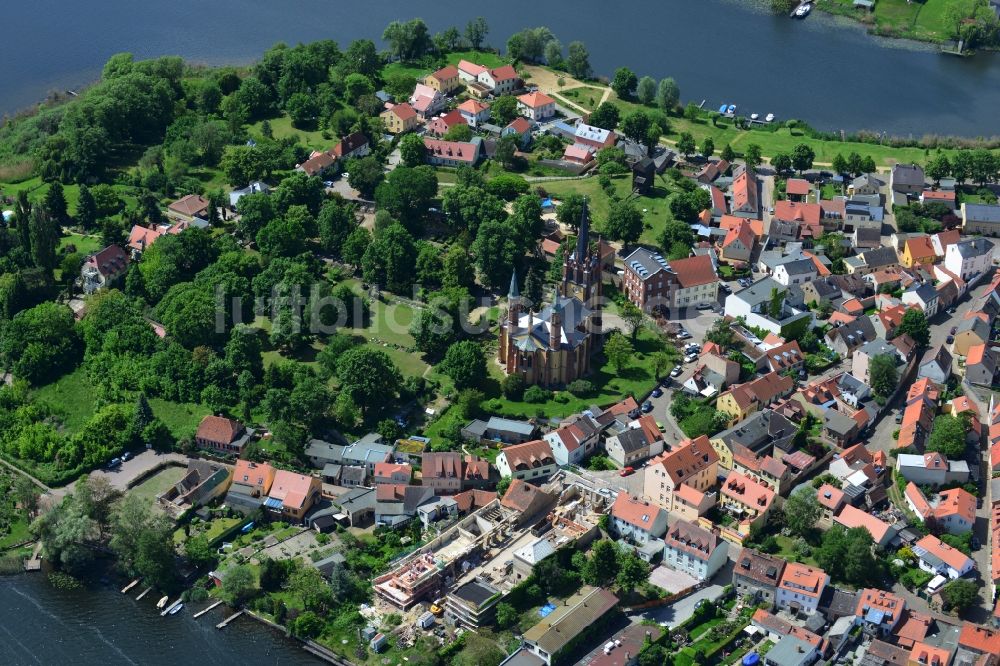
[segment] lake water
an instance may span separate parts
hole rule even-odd
[[[0,53],[0,113],[11,112],[40,100],[48,91],[70,89],[96,79],[105,60],[114,53],[129,50],[141,58],[174,53],[204,64],[248,63],[276,41],[295,42],[331,38],[345,46],[354,37],[378,38],[389,21],[421,15],[434,32],[450,25],[463,26],[472,15],[485,14],[492,29],[488,42],[500,46],[512,32],[528,26],[547,25],[566,44],[578,38],[587,44],[595,71],[606,76],[622,64],[656,78],[672,76],[679,82],[684,100],[737,103],[741,112],[775,113],[780,118],[799,118],[827,130],[869,129],[898,135],[955,134],[970,136],[1000,134],[1000,57],[983,53],[969,60],[940,54],[931,48],[910,44],[890,49],[855,25],[815,12],[803,22],[772,15],[745,0],[633,0],[611,3],[604,0],[547,1],[523,0],[476,3],[442,0],[421,3],[399,0],[146,0],[91,0],[82,3],[63,0],[8,0],[3,11],[4,38]]]
[[[252,619],[240,618],[221,631],[214,626],[226,616],[222,606],[196,620],[188,608],[173,616],[161,617],[155,607],[158,598],[151,593],[139,601],[134,600],[142,589],[135,589],[125,596],[110,586],[97,586],[75,591],[57,590],[50,585],[43,574],[34,573],[11,577],[0,577],[0,664],[7,666],[47,666],[59,664],[78,666],[134,665],[139,666],[218,666],[247,665],[313,666],[324,663],[314,658],[291,641]],[[198,610],[208,604],[193,604]]]

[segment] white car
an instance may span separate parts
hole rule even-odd
[[[684,361],[688,363],[694,362],[698,358],[697,354],[691,354],[686,355]]]
[[[681,374],[682,374],[683,370],[682,366],[678,365],[673,368],[670,373],[670,376],[675,378]]]

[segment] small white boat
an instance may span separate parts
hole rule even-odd
[[[158,609],[162,609],[167,603],[169,599],[169,597],[167,596],[163,596],[158,602],[156,606]]]
[[[731,115],[736,113],[736,105],[732,104],[728,105],[727,113]]]
[[[169,615],[173,615],[177,614],[180,610],[182,610],[184,606],[182,603],[179,603],[173,607],[169,612]]]
[[[752,113],[750,116],[750,119],[755,121],[758,120],[759,116],[760,115],[756,113]]]
[[[775,117],[776,116],[772,113],[768,113],[765,117],[765,121],[769,123],[774,121]]]
[[[799,18],[805,18],[810,12],[813,6],[809,3],[801,5],[795,10],[794,15]]]

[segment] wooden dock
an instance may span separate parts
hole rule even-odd
[[[198,618],[203,615],[214,609],[223,603],[221,599],[206,608],[194,614],[194,618]]]
[[[121,594],[125,594],[134,587],[140,583],[140,579],[135,579],[121,590]]]
[[[244,614],[245,610],[241,610],[216,625],[216,628],[220,630],[224,628],[230,623],[239,617]]]
[[[166,616],[173,607],[180,603],[181,603],[181,599],[179,598],[173,602],[166,605],[161,613],[161,617]]]
[[[136,601],[140,600],[150,592],[153,588],[152,587],[148,587],[136,597]]]

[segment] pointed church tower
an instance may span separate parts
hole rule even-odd
[[[512,326],[516,326],[520,315],[521,304],[516,271],[516,267],[512,273],[508,296],[508,321]]]

